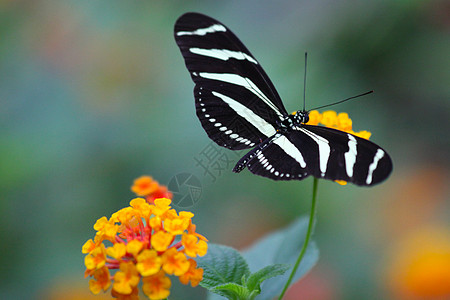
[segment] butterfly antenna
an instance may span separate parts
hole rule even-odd
[[[307,52],[305,52],[305,59],[304,76],[304,83],[303,100],[303,111],[306,111],[305,105],[306,99],[306,80],[307,64]]]
[[[312,109],[307,112],[309,112],[313,110],[315,110],[323,108],[328,107],[342,103],[352,99],[360,97],[373,93],[374,91],[372,90],[358,95],[347,98],[331,104],[329,104],[322,106],[317,107]]]

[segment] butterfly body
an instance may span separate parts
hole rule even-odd
[[[308,111],[301,110],[294,114],[288,114],[274,86],[258,62],[244,45],[226,26],[214,19],[198,13],[187,13],[180,17],[175,24],[175,39],[185,60],[186,66],[195,84],[194,93],[197,115],[208,136],[219,145],[234,150],[251,149],[234,167],[233,172],[241,172],[246,166],[252,173],[276,180],[300,180],[309,176],[334,180],[343,180],[360,185],[370,186],[386,179],[392,170],[392,162],[388,154],[382,148],[371,142],[348,133],[330,128],[305,124],[308,120]]]

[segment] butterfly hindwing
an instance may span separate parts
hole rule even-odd
[[[380,147],[369,141],[341,131],[325,127],[309,125],[304,125],[279,135],[268,146],[261,150],[255,147],[253,158],[246,165],[252,173],[276,180],[285,180],[302,179],[310,175],[319,178],[348,181],[358,185],[373,185],[385,179],[390,173],[392,169],[392,162],[388,154]]]
[[[349,133],[326,127],[309,125],[303,125],[304,129],[327,140],[330,146],[330,156],[328,160],[325,176],[324,178],[334,180],[344,180],[359,185],[371,185],[379,183],[389,176],[393,167],[392,160],[386,151],[374,143],[366,139],[358,137]]]
[[[271,138],[256,147],[244,156],[236,165],[233,170],[235,172],[241,172],[246,166],[252,173],[276,180],[300,180],[310,175],[307,168],[306,163],[302,155],[289,140],[285,134],[277,133]]]

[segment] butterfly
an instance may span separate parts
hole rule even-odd
[[[342,180],[363,186],[374,185],[386,179],[392,171],[392,160],[385,150],[372,142],[342,131],[326,127],[305,124],[308,120],[308,111],[300,110],[295,114],[288,114],[274,86],[258,62],[241,41],[224,25],[215,19],[199,13],[186,13],[176,21],[174,29],[175,40],[180,49],[187,68],[195,84],[194,91],[196,113],[209,138],[219,145],[232,150],[252,149],[238,161],[233,171],[239,172],[246,168],[255,174],[276,180],[301,180],[309,176],[333,180]]]

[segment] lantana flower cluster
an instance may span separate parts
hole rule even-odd
[[[321,113],[316,110],[312,110],[309,114],[309,121],[305,124],[312,125],[323,125],[327,127],[332,128],[349,133],[358,137],[368,140],[371,136],[371,132],[363,130],[363,131],[356,132],[352,130],[352,121],[349,117],[347,113],[343,112],[338,114],[334,111],[330,110]],[[335,180],[335,182],[341,185],[346,185],[348,182],[341,180]]]
[[[343,112],[338,114],[334,111],[330,110],[321,113],[316,110],[312,110],[309,114],[309,118],[308,125],[321,125],[343,131],[368,140],[372,134],[368,131],[362,131],[356,132],[352,130],[352,121],[349,117],[347,113]]]
[[[179,214],[170,206],[171,200],[167,198],[156,198],[153,203],[148,203],[144,198],[136,198],[130,201],[130,206],[124,208],[113,214],[110,218],[102,217],[95,223],[94,228],[97,232],[94,239],[89,240],[82,246],[82,252],[86,254],[85,261],[86,270],[85,277],[90,276],[94,278],[89,281],[90,291],[97,295],[101,290],[107,291],[112,284],[112,296],[121,299],[139,299],[138,292],[138,285],[142,279],[142,290],[149,299],[165,299],[170,295],[171,280],[167,275],[173,275],[178,277],[181,283],[186,284],[190,283],[195,288],[203,278],[203,269],[197,267],[197,262],[193,258],[206,255],[207,249],[207,239],[196,232],[196,227],[192,222],[193,213],[181,210]],[[116,270],[114,274],[110,274],[112,270]]]
[[[312,125],[321,125],[343,131],[347,132],[361,138],[368,140],[372,134],[368,130],[363,130],[358,132],[352,131],[352,119],[349,118],[347,113],[339,113],[339,114],[332,110],[328,110],[321,113],[316,110],[312,110],[309,114],[309,121],[305,124]]]

